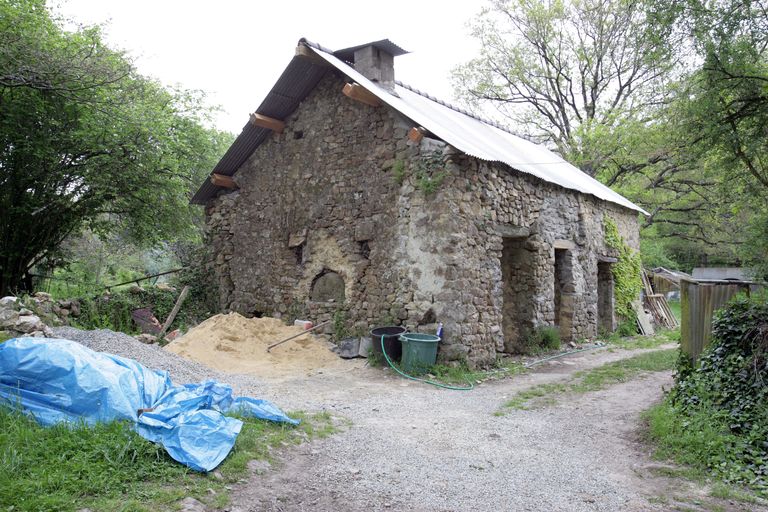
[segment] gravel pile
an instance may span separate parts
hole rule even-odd
[[[209,379],[214,379],[224,383],[232,384],[239,394],[251,394],[261,387],[255,379],[237,375],[229,375],[210,368],[202,364],[185,359],[158,346],[145,344],[126,334],[105,329],[86,331],[70,327],[58,327],[53,329],[54,335],[59,338],[67,339],[78,342],[91,349],[133,359],[137,361],[148,368],[168,371],[175,384],[191,383]]]

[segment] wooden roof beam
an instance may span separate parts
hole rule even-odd
[[[219,187],[231,189],[235,189],[239,188],[237,184],[231,176],[221,175],[223,174],[212,173],[210,176],[210,180],[213,185]]]
[[[408,137],[412,142],[417,143],[421,142],[421,141],[428,132],[424,127],[418,126],[410,129],[408,133]]]
[[[264,128],[269,129],[277,133],[282,133],[285,126],[285,122],[257,113],[252,113],[250,116],[250,123],[256,126]]]
[[[299,44],[296,48],[295,52],[295,56],[303,58],[309,61],[313,64],[320,66],[327,67],[332,67],[327,61],[317,54],[315,50],[311,48],[304,44]]]
[[[372,93],[360,85],[355,83],[347,83],[344,87],[342,92],[346,96],[354,100],[373,107],[378,107],[381,105],[381,101]]]

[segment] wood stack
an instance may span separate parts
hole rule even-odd
[[[644,306],[652,315],[656,325],[670,329],[678,328],[679,324],[671,310],[664,294],[658,294],[654,292],[649,279],[644,269],[641,274],[644,288]]]

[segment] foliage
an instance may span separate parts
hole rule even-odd
[[[394,181],[397,185],[401,185],[405,178],[406,174],[404,161],[398,158],[394,163],[391,169],[392,175]]]
[[[174,305],[180,291],[155,287],[138,288],[134,287],[94,297],[85,297],[80,299],[81,315],[71,321],[74,326],[83,329],[106,329],[133,334],[138,333],[137,328],[134,324],[131,315],[134,310],[144,308],[149,308],[161,323],[168,317]],[[207,310],[205,303],[199,303],[193,296],[189,296],[168,330],[173,330],[178,328],[183,330],[200,322],[209,316],[211,311]]]
[[[510,400],[504,404],[504,408],[527,410],[535,406],[550,405],[555,401],[552,395],[572,393],[585,393],[603,389],[613,384],[624,382],[644,372],[657,372],[670,370],[674,368],[677,350],[660,350],[649,352],[607,364],[588,370],[578,371],[569,381],[563,382],[541,384],[527,389],[518,393]]]
[[[352,335],[352,331],[349,327],[349,322],[346,311],[345,309],[339,309],[335,311],[332,319],[333,323],[334,338],[337,342]]]
[[[48,13],[43,0],[10,0],[0,3],[0,203],[4,219],[0,226],[0,295],[30,286],[24,275],[43,260],[55,260],[62,240],[86,227],[98,234],[117,233],[140,242],[196,236],[193,220],[200,214],[187,203],[192,183],[199,182],[229,137],[203,126],[207,114],[202,106],[203,96],[197,92],[165,89],[154,81],[138,74],[124,54],[106,47],[98,28],[81,28],[69,33]]]
[[[559,330],[555,327],[543,326],[535,329],[527,333],[523,340],[523,352],[527,354],[537,354],[543,352],[558,350],[561,344],[561,340]]]
[[[673,343],[679,343],[680,339],[680,330],[663,330],[658,332],[653,336],[639,336],[621,337],[616,331],[605,339],[611,348],[618,348],[631,350],[642,349],[650,349],[657,348],[662,345]],[[633,325],[633,331],[637,330]]]
[[[618,261],[610,267],[614,278],[614,288],[616,312],[623,320],[635,321],[636,316],[632,307],[632,302],[638,300],[642,289],[642,281],[641,277],[642,265],[639,253],[634,253],[619,234],[615,221],[606,215],[604,221],[605,245],[618,251]]]
[[[603,0],[561,1],[535,0],[494,0],[472,24],[472,34],[481,44],[480,56],[454,71],[454,84],[458,95],[477,107],[491,105],[513,122],[513,127],[532,139],[555,147],[564,156],[576,162],[590,175],[595,175],[604,163],[622,150],[637,120],[647,118],[655,106],[663,102],[667,92],[661,85],[675,67],[675,56],[658,40],[664,37],[660,30],[649,30],[645,1]]]
[[[713,318],[713,340],[697,365],[692,367],[687,357],[681,357],[676,384],[664,404],[652,411],[650,418],[651,434],[660,444],[661,454],[710,472],[728,482],[745,484],[768,496],[768,381],[768,295],[758,294],[752,297],[737,296]]]
[[[238,481],[246,472],[248,461],[254,459],[270,459],[272,449],[314,438],[327,436],[335,430],[328,414],[313,415],[293,414],[302,418],[302,424],[298,427],[247,418],[232,452],[217,470],[222,478],[194,472],[171,459],[161,447],[138,436],[128,424],[119,422],[91,426],[62,424],[44,428],[21,412],[0,405],[0,480],[0,508],[21,511],[52,510],[79,510],[87,507],[96,510],[172,510],[178,500],[190,495],[215,507],[226,505],[229,484]]]
[[[448,173],[444,169],[443,156],[441,150],[436,150],[422,155],[412,161],[413,173],[416,180],[416,186],[426,195],[432,195],[440,186]]]

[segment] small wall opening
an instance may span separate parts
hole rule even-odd
[[[510,353],[524,352],[524,337],[534,329],[535,302],[534,293],[535,286],[534,273],[535,253],[525,249],[526,238],[510,238],[504,237],[501,264],[503,287],[502,328],[504,336],[504,351]]]
[[[313,301],[324,302],[333,301],[343,303],[345,299],[345,282],[341,275],[331,270],[325,269],[315,277],[312,283],[310,293],[310,299]]]
[[[614,281],[610,262],[598,262],[597,269],[597,298],[598,330],[602,333],[610,333],[614,331],[616,327],[615,314],[614,287]]]
[[[571,340],[573,335],[573,327],[575,288],[575,281],[573,275],[573,268],[572,255],[570,251],[566,249],[555,249],[554,276],[554,314],[555,324],[558,328],[562,340]]]
[[[369,259],[370,255],[370,248],[368,239],[363,241],[359,241],[358,244],[359,253],[363,258],[368,259]]]
[[[302,265],[305,261],[305,250],[306,244],[302,242],[301,244],[293,248],[295,259],[297,265]]]

